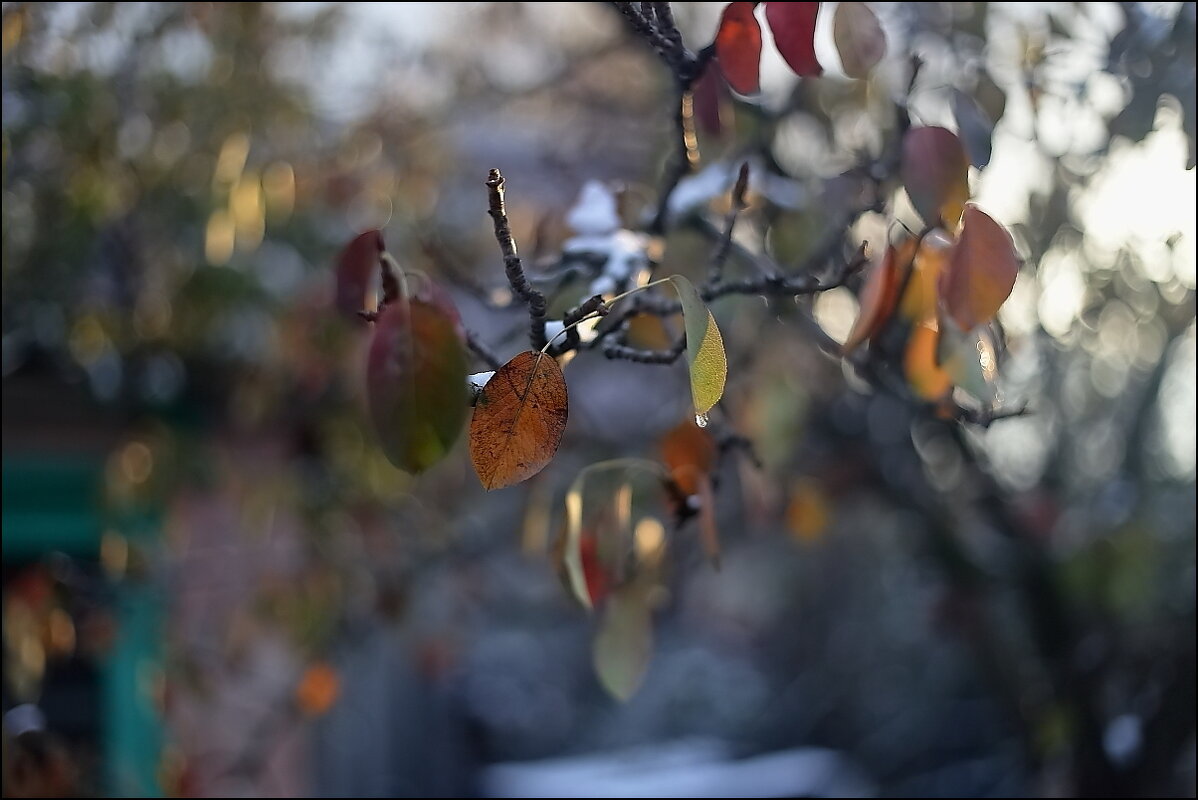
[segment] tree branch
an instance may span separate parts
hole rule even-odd
[[[486,184],[489,191],[489,214],[493,220],[495,237],[502,252],[506,276],[513,292],[528,305],[530,320],[530,341],[534,350],[539,350],[545,346],[546,300],[544,295],[530,284],[524,272],[506,213],[504,179],[499,169],[491,169]]]

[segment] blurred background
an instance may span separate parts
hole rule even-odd
[[[391,467],[376,445],[360,398],[366,333],[331,312],[334,257],[356,232],[381,225],[395,257],[448,285],[465,321],[504,359],[525,348],[526,315],[510,298],[486,211],[486,170],[504,170],[513,229],[531,264],[552,263],[569,232],[565,214],[589,180],[617,191],[625,225],[639,225],[673,146],[670,75],[609,4],[3,3],[3,789],[6,796],[1193,796],[1195,791],[1195,7],[1193,3],[877,3],[890,51],[870,81],[848,81],[839,70],[826,8],[816,33],[824,78],[798,81],[767,44],[759,100],[721,99],[699,134],[705,168],[676,197],[683,213],[721,219],[729,172],[747,157],[755,165],[743,241],[791,265],[851,218],[855,240],[885,236],[882,214],[845,217],[860,195],[858,165],[894,144],[897,100],[917,122],[959,129],[975,160],[975,200],[1011,229],[1026,265],[1000,317],[1009,339],[1000,384],[1005,401],[1027,401],[1034,413],[982,428],[954,426],[865,386],[810,344],[787,302],[732,297],[713,304],[730,354],[727,425],[750,440],[760,464],[734,453],[721,460],[717,496],[724,560],[718,572],[704,561],[693,523],[676,531],[660,497],[636,501],[645,535],[671,541],[645,684],[624,704],[602,691],[590,662],[595,622],[568,597],[550,553],[563,527],[563,493],[583,465],[622,455],[657,458],[660,437],[687,416],[686,370],[581,355],[567,366],[572,416],[560,454],[534,481],[486,494],[460,441],[448,460],[416,480]],[[682,228],[667,237],[666,270],[704,276],[709,245]],[[723,4],[672,4],[692,50],[711,41]],[[856,314],[854,292],[840,288],[814,301],[816,319],[842,339]],[[909,213],[902,189],[888,184],[888,206]],[[906,101],[913,53],[925,63]],[[563,309],[584,291],[560,290]]]

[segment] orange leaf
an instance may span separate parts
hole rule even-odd
[[[1019,260],[1010,234],[987,214],[973,205],[967,205],[964,213],[962,230],[959,239],[949,255],[948,267],[940,276],[939,290],[947,313],[962,329],[967,331],[991,321],[1012,291],[1019,269]]]
[[[798,75],[804,77],[821,75],[823,70],[816,57],[814,46],[814,35],[820,2],[766,2],[766,18],[779,52],[790,67]]]
[[[904,138],[901,168],[901,176],[912,203],[925,222],[932,226],[942,223],[951,230],[956,229],[969,194],[968,176],[969,159],[963,146],[956,134],[942,127],[910,128]]]
[[[542,470],[555,454],[565,429],[568,413],[568,398],[566,384],[560,367],[553,358],[540,352],[526,351],[515,356],[493,375],[478,395],[470,428],[470,447],[472,462],[483,486],[490,490],[519,483]]]
[[[904,359],[904,372],[908,383],[914,393],[924,400],[935,401],[945,397],[952,388],[952,380],[948,372],[942,368],[938,361],[939,330],[935,322],[923,322],[913,328],[907,343]]]
[[[709,474],[715,462],[716,448],[714,440],[707,431],[698,427],[692,419],[687,419],[666,434],[661,441],[662,458],[679,488],[689,496],[698,492],[698,484],[701,477]]]
[[[936,319],[938,304],[938,282],[941,274],[945,267],[953,242],[942,229],[935,229],[922,238],[915,256],[912,271],[901,299],[900,310],[904,317],[910,321],[918,323]]]
[[[759,75],[762,41],[760,25],[754,16],[754,2],[731,2],[724,10],[715,41],[715,53],[721,71],[732,88],[742,94],[753,94],[759,90]]]
[[[369,230],[355,237],[339,255],[336,270],[336,307],[348,316],[356,318],[356,312],[366,309],[366,295],[371,285],[371,277],[374,270],[378,268],[380,254],[384,249],[382,234],[377,230]]]
[[[335,704],[340,692],[339,677],[335,669],[326,663],[321,662],[309,666],[304,672],[295,690],[296,703],[302,711],[310,716],[319,716],[324,714]]]
[[[818,483],[808,478],[802,478],[797,481],[792,489],[791,498],[786,511],[786,520],[792,534],[801,541],[808,544],[816,542],[827,527],[829,515],[829,505]]]
[[[874,337],[881,331],[894,311],[903,274],[909,266],[914,250],[914,239],[906,239],[897,250],[892,244],[888,246],[881,262],[874,267],[866,278],[860,294],[860,308],[858,316],[842,348],[842,352],[847,355],[865,341]]]

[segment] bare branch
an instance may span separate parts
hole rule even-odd
[[[478,334],[471,330],[467,330],[466,334],[467,346],[480,360],[493,370],[497,370],[502,366],[502,362],[498,358],[482,341]]]
[[[723,269],[728,256],[735,224],[740,212],[745,208],[745,196],[747,189],[749,170],[749,166],[747,162],[741,165],[736,183],[732,192],[731,206],[725,218],[724,232],[713,252],[709,268],[708,284],[717,285],[723,280]]]
[[[528,304],[530,320],[530,339],[533,349],[539,350],[545,346],[546,300],[543,294],[532,286],[525,275],[506,213],[505,200],[504,178],[498,169],[491,169],[486,184],[489,191],[489,214],[493,220],[495,236],[502,252],[506,275],[513,292]]]

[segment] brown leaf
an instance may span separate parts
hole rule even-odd
[[[709,474],[715,463],[716,455],[716,446],[713,438],[706,430],[699,428],[692,419],[687,419],[663,436],[660,445],[662,457],[676,485],[689,496],[697,493],[699,489],[699,478]]]
[[[766,2],[766,19],[774,38],[777,49],[791,69],[798,75],[804,77],[821,75],[823,70],[816,57],[814,46],[814,35],[820,2]]]
[[[987,214],[972,204],[965,209],[960,237],[950,252],[948,266],[940,276],[939,287],[941,299],[948,314],[962,330],[967,331],[991,321],[1010,294],[1018,275],[1020,263],[1010,234]]]
[[[470,429],[470,447],[472,462],[483,486],[489,490],[509,486],[522,481],[541,471],[549,462],[557,450],[567,422],[568,400],[566,384],[560,367],[553,358],[540,352],[527,351],[517,355],[499,369],[484,386],[477,399]]]
[[[356,319],[357,312],[363,310],[373,310],[366,307],[366,294],[370,288],[373,271],[378,268],[380,254],[384,249],[383,237],[379,230],[369,230],[355,237],[339,255],[336,270],[336,305],[339,311]]]
[[[724,10],[715,41],[715,53],[720,69],[728,83],[735,91],[746,95],[756,93],[759,89],[759,75],[762,41],[760,25],[754,16],[754,2],[731,2]]]
[[[833,21],[833,36],[844,71],[849,77],[861,79],[866,77],[885,55],[887,48],[886,38],[877,17],[867,4],[860,2],[842,2],[837,5]]]
[[[969,194],[968,176],[969,159],[959,138],[953,132],[941,127],[910,128],[904,138],[901,169],[901,176],[912,203],[925,222],[930,225],[936,225],[943,221],[944,226],[952,230],[956,229]]]

